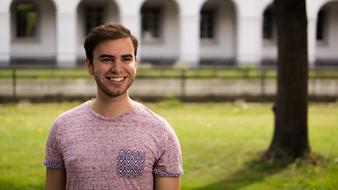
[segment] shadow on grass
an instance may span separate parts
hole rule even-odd
[[[192,190],[236,190],[260,181],[262,181],[267,177],[274,174],[278,173],[286,168],[289,164],[287,163],[277,163],[279,164],[274,163],[270,163],[256,159],[249,161],[245,163],[243,168],[239,169],[229,176],[225,176],[225,178],[217,182],[210,184],[207,185],[203,187],[195,188]]]
[[[0,190],[40,190],[44,189],[45,183],[44,185],[44,181],[40,183],[32,184],[21,184],[20,182],[14,183],[0,181]]]

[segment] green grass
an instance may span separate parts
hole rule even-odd
[[[309,164],[307,160],[298,160],[294,163],[287,166],[277,166],[267,163],[261,163],[257,161],[262,152],[267,149],[270,142],[273,129],[273,118],[270,104],[249,104],[241,102],[229,103],[216,103],[184,104],[174,100],[153,104],[146,104],[152,109],[167,119],[173,126],[181,142],[184,164],[184,174],[182,178],[182,189],[199,189],[214,190],[219,189],[248,190],[333,190],[338,188],[338,143],[337,139],[338,133],[338,104],[311,104],[309,108],[309,136],[312,150],[321,157],[317,165]],[[25,103],[0,105],[0,189],[22,190],[33,189],[43,189],[45,175],[42,163],[44,156],[44,146],[49,128],[58,114],[78,104],[77,102],[66,103],[47,103],[35,104]]]
[[[83,68],[79,69],[17,69],[15,70],[15,74],[17,78],[86,78],[90,77],[86,70]],[[13,70],[9,69],[1,69],[0,72],[0,78],[11,78],[13,74]]]
[[[183,77],[188,78],[223,78],[236,79],[240,78],[259,79],[263,77],[265,78],[276,79],[276,69],[267,69],[263,71],[253,68],[247,67],[249,68],[209,68],[187,69],[171,68],[153,69],[147,66],[139,66],[137,74],[137,78],[179,78]],[[16,74],[17,78],[82,78],[86,78],[90,77],[87,72],[84,68],[64,69],[24,69],[16,68]],[[316,78],[321,79],[338,79],[338,70],[326,70],[313,70],[309,71],[309,78],[314,79]],[[2,68],[0,71],[0,78],[11,78],[13,73],[11,69]]]

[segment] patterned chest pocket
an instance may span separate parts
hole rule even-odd
[[[117,175],[121,177],[134,178],[138,176],[142,176],[143,175],[145,162],[146,154],[144,151],[135,150],[127,149],[120,149],[118,154],[117,161]]]

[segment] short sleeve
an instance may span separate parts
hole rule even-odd
[[[181,176],[183,173],[182,155],[180,145],[177,137],[175,133],[171,128],[169,125],[170,130],[168,134],[165,139],[161,153],[161,154],[154,167],[154,174],[158,176],[167,177],[174,177]]]
[[[61,151],[59,143],[58,138],[57,124],[55,122],[54,124],[49,132],[49,134],[47,140],[45,151],[45,156],[44,165],[48,168],[58,169],[65,168],[65,167]]]

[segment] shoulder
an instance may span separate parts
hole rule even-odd
[[[64,112],[58,116],[55,123],[59,125],[64,125],[71,124],[75,122],[84,121],[85,118],[88,117],[88,116],[90,112],[90,103],[91,102],[87,101],[69,110]]]
[[[162,117],[154,112],[150,109],[144,105],[138,102],[136,102],[136,114],[140,117],[139,119],[145,120],[152,123],[158,124],[164,127],[169,125],[167,121]]]
[[[168,123],[166,119],[165,119],[161,116],[157,114],[150,109],[144,105],[140,103],[136,102],[137,109],[137,119],[142,122],[147,123],[147,126],[151,125],[154,130],[159,130],[170,133],[173,133],[173,130],[169,123]]]
[[[87,102],[85,102],[71,109],[64,112],[58,116],[58,119],[62,120],[71,119],[75,117],[75,118],[83,116],[83,114],[85,114],[89,111],[90,103],[88,100]]]
[[[65,138],[68,138],[70,135],[70,133],[72,137],[80,135],[83,128],[83,126],[87,125],[91,119],[90,115],[91,115],[89,102],[85,102],[69,110],[64,112],[57,117],[54,123],[50,129],[49,133],[51,137],[55,136],[55,137],[59,143],[64,142]]]

